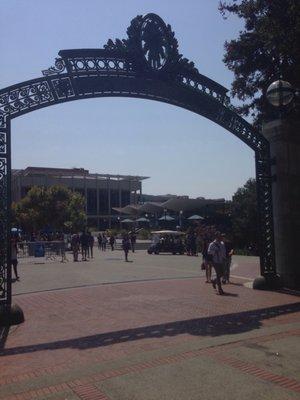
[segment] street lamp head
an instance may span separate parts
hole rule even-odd
[[[275,107],[281,107],[290,104],[293,99],[295,94],[294,90],[292,86],[289,82],[282,80],[278,80],[272,83],[271,83],[267,90],[266,94],[267,100],[268,98],[269,103]]]

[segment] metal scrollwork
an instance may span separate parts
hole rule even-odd
[[[9,300],[7,294],[8,294],[7,287],[8,289],[7,280],[8,265],[7,258],[7,226],[8,222],[7,213],[7,190],[8,186],[7,177],[7,159],[5,156],[3,157],[0,156],[0,307],[3,302],[6,304]]]
[[[66,71],[66,68],[64,60],[60,58],[57,58],[56,57],[54,66],[42,71],[42,73],[44,76],[55,75],[63,73]]]
[[[170,52],[170,44],[168,38],[167,29],[165,24],[157,15],[150,14],[145,17],[143,23],[141,27],[141,46],[143,53],[145,59],[151,69],[155,70],[159,70],[163,68],[167,63]]]
[[[52,96],[51,90],[47,81],[39,80],[41,81],[36,82],[26,85],[22,85],[16,88],[6,91],[2,95],[0,91],[0,127],[3,126],[5,117],[6,115],[12,116],[22,111],[37,107],[46,103],[54,101],[53,94]]]

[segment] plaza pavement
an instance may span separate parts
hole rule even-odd
[[[0,399],[13,400],[35,399],[102,400],[137,400],[264,399],[300,399],[300,351],[299,347],[300,321],[300,306],[298,293],[254,291],[247,286],[258,273],[258,260],[253,257],[233,257],[232,284],[224,286],[227,295],[219,297],[206,281],[200,267],[201,257],[162,255],[147,255],[143,250],[130,255],[131,262],[125,263],[121,251],[99,253],[96,248],[94,260],[73,263],[68,255],[69,261],[62,263],[57,260],[22,259],[19,266],[21,281],[13,284],[13,301],[23,308],[26,320],[24,324],[2,330],[0,353]]]

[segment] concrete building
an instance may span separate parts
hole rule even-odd
[[[74,168],[70,169],[64,168],[27,167],[26,169],[12,170],[12,200],[16,202],[22,199],[33,186],[40,186],[47,187],[55,185],[61,185],[80,193],[84,196],[86,205],[87,222],[88,226],[100,229],[104,229],[109,228],[117,224],[118,212],[113,208],[118,207],[123,207],[129,204],[137,204],[142,195],[142,181],[149,177],[137,176],[103,174],[91,173],[87,170],[82,168]]]

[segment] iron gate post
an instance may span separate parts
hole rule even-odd
[[[277,288],[282,284],[277,274],[275,259],[274,232],[273,207],[273,199],[272,188],[275,178],[272,174],[271,167],[272,162],[270,152],[270,148],[268,144],[265,148],[263,152],[259,151],[255,152],[256,174],[257,204],[258,214],[259,251],[260,259],[260,271],[261,275],[254,280],[253,285],[253,289],[263,289],[261,290]]]
[[[0,326],[14,325],[24,322],[24,316],[21,308],[16,305],[12,305],[12,286],[11,263],[11,140],[10,119],[5,117],[0,128]]]
[[[289,114],[284,118],[275,119],[265,124],[263,128],[263,134],[269,140],[271,155],[275,162],[272,166],[273,174],[277,177],[272,186],[273,194],[274,228],[275,248],[277,271],[284,287],[292,289],[300,289],[300,259],[299,244],[300,222],[300,213],[299,209],[300,203],[300,137],[299,133],[300,127],[300,123],[299,114]]]

